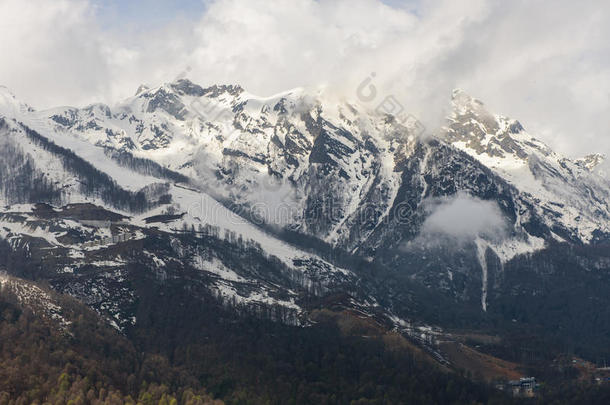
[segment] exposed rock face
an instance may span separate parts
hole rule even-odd
[[[19,157],[12,168],[1,166],[4,184],[17,184],[14,179],[31,184],[35,191],[17,197],[20,204],[47,202],[59,206],[71,203],[93,203],[130,217],[123,226],[131,226],[152,237],[154,226],[167,234],[147,250],[157,258],[139,255],[130,264],[157,266],[159,279],[182,276],[173,263],[207,274],[197,282],[247,305],[275,304],[297,314],[304,308],[300,299],[311,291],[318,295],[343,287],[357,298],[354,305],[374,307],[385,301],[386,315],[391,316],[401,285],[379,286],[374,278],[363,281],[360,275],[327,262],[316,253],[306,253],[284,243],[282,231],[295,231],[392,270],[461,302],[471,302],[491,311],[506,281],[502,270],[517,257],[545,250],[550,244],[589,245],[610,241],[610,186],[592,171],[603,160],[598,154],[574,161],[561,156],[527,133],[519,122],[487,111],[482,103],[459,90],[453,93],[453,113],[440,133],[425,139],[390,115],[380,114],[346,102],[337,104],[298,89],[265,99],[253,96],[237,85],[202,87],[184,79],[154,89],[140,88],[135,96],[113,106],[97,104],[80,109],[64,108],[36,112],[7,94],[0,110],[3,119],[1,147]],[[481,234],[462,241],[446,235],[427,236],[423,227],[441,201],[449,201],[463,194],[497,206],[503,232]],[[181,244],[168,235],[214,225],[222,236],[205,256]],[[261,254],[249,253],[251,260],[274,263],[275,276],[230,260],[229,246],[251,239],[260,245]],[[77,250],[57,238],[74,241],[95,237],[68,222],[55,225],[60,233],[45,235],[46,244]],[[115,275],[121,279],[129,265],[110,255],[102,269],[120,268]],[[9,225],[8,237],[33,234],[32,229]],[[84,296],[89,292],[77,283],[65,289]],[[273,237],[254,226],[262,224],[276,233]],[[115,298],[129,307],[130,294]],[[5,204],[18,202],[8,199],[5,186],[2,197]],[[185,250],[200,258],[189,263]],[[218,200],[243,216],[234,216]]]

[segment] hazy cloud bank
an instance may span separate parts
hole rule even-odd
[[[520,119],[526,127],[563,152],[575,156],[592,151],[610,152],[610,40],[610,3],[605,1],[516,1],[484,0],[392,1],[387,4],[377,0],[219,0],[207,2],[200,16],[170,18],[141,30],[126,24],[106,25],[100,15],[100,3],[87,0],[0,0],[0,55],[0,82],[37,108],[63,104],[80,105],[95,101],[110,102],[133,94],[140,83],[157,84],[169,81],[190,66],[190,77],[201,84],[240,83],[251,92],[266,95],[294,87],[326,87],[328,94],[354,99],[357,86],[374,72],[374,84],[381,95],[394,95],[409,110],[431,129],[439,125],[447,111],[450,90],[458,86],[487,103],[492,110]]]
[[[424,238],[430,237],[443,236],[460,241],[470,242],[479,237],[494,240],[501,239],[506,235],[507,223],[495,201],[487,201],[476,198],[465,193],[459,193],[454,196],[429,201],[427,208],[430,214],[422,225],[421,234]]]

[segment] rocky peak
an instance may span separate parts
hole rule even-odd
[[[180,121],[184,119],[185,106],[180,99],[180,97],[172,90],[170,86],[163,86],[153,91],[147,91],[141,94],[141,97],[148,99],[146,110],[149,113],[153,113],[159,109],[163,110]]]
[[[194,83],[187,79],[179,79],[169,85],[174,91],[180,95],[183,95],[199,97],[203,96],[205,93],[204,89],[200,86]]]
[[[451,98],[452,104],[454,108],[454,112],[463,114],[469,112],[477,112],[484,109],[484,104],[479,100],[471,96],[463,90],[458,88],[453,90]]]
[[[28,105],[20,101],[8,88],[4,86],[0,86],[0,114],[10,116],[22,113],[31,112],[35,110]]]
[[[203,95],[210,97],[218,97],[224,94],[228,94],[234,96],[238,96],[244,92],[244,89],[239,85],[214,85],[207,88],[203,89]]]
[[[144,92],[149,90],[150,88],[150,87],[144,84],[141,84],[137,89],[135,93],[135,96],[137,96]]]
[[[606,157],[604,154],[598,153],[593,153],[595,154],[590,154],[582,158],[575,160],[575,163],[580,166],[591,172],[595,170],[597,167],[605,161]]]
[[[453,111],[448,120],[448,124],[444,136],[446,140],[462,149],[466,149],[477,155],[485,155],[489,157],[498,159],[507,158],[524,161],[534,152],[540,153],[545,156],[551,153],[548,147],[528,134],[519,121],[503,116],[495,115],[486,109],[483,103],[467,94],[462,90],[458,89],[453,91],[452,97]]]

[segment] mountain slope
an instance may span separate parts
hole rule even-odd
[[[205,89],[183,79],[157,88],[145,90],[114,107],[94,105],[81,109],[58,109],[25,115],[35,127],[81,140],[153,160],[192,179],[218,197],[254,210],[257,220],[298,230],[350,250],[364,245],[383,221],[392,218],[391,209],[403,204],[416,212],[426,198],[455,193],[455,190],[429,190],[443,181],[435,175],[441,170],[429,156],[436,157],[448,143],[475,158],[464,163],[465,171],[481,163],[503,181],[516,189],[512,201],[518,210],[507,214],[541,222],[554,238],[585,243],[608,238],[608,183],[591,174],[585,163],[561,157],[525,132],[519,123],[487,112],[482,104],[459,91],[454,94],[454,112],[439,144],[419,139],[393,117],[371,113],[355,104],[329,104],[321,95],[310,95],[299,89],[268,98],[255,97],[237,86],[215,86]],[[415,185],[422,189],[421,199],[412,194],[405,200],[398,196],[399,189]],[[467,183],[455,188],[467,189],[471,184]]]
[[[132,344],[125,338],[99,320],[94,313],[77,301],[48,290],[44,287],[25,280],[0,274],[0,393],[0,403],[67,403],[118,404],[135,403],[134,398],[144,401],[170,401],[177,398],[180,404],[192,403],[221,405],[222,401],[215,401],[196,385],[181,387],[178,392],[172,392],[167,386],[171,381],[156,377],[149,372],[154,361],[151,355],[139,357]],[[155,364],[158,375],[170,375],[173,370],[161,364]],[[200,402],[192,402],[199,396]]]
[[[573,160],[560,156],[543,143],[533,137],[525,131],[519,122],[502,116],[495,116],[486,111],[482,103],[457,90],[453,95],[454,109],[445,137],[451,144],[473,156],[511,184],[536,204],[536,215],[555,231],[558,240],[569,240],[587,243],[608,238],[610,219],[610,196],[608,182],[590,173],[604,158],[600,155],[593,155],[584,160]]]
[[[428,326],[511,329],[516,319],[524,328],[543,325],[541,334],[552,333],[555,324],[565,325],[573,315],[547,308],[539,316],[521,317],[521,301],[537,305],[549,298],[555,303],[555,291],[544,287],[582,280],[568,304],[589,311],[591,302],[608,302],[595,285],[607,286],[608,263],[603,253],[610,240],[610,185],[594,171],[602,156],[572,160],[559,155],[529,134],[517,121],[489,113],[481,102],[457,90],[453,95],[453,112],[442,132],[425,138],[393,116],[297,89],[266,98],[256,97],[238,86],[202,87],[183,79],[151,89],[141,88],[135,96],[111,106],[97,104],[81,108],[64,107],[36,112],[2,89],[0,147],[7,160],[0,167],[3,212],[0,221],[4,264],[14,275],[48,280],[53,288],[79,298],[125,334],[137,329],[144,313],[140,304],[153,292],[178,294],[205,305],[210,297],[243,316],[303,326],[315,324],[311,316],[320,307],[353,311],[412,337],[443,362],[437,341],[453,338],[445,330]],[[593,331],[570,341],[581,349],[594,334],[599,344],[606,338]],[[580,252],[561,262],[553,252],[581,248]],[[583,328],[589,330],[596,321],[582,316]],[[546,324],[548,313],[556,323]]]

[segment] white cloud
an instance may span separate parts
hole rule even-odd
[[[329,93],[354,98],[358,84],[373,71],[380,99],[393,93],[402,104],[432,128],[438,125],[446,111],[451,90],[458,86],[485,102],[495,111],[520,119],[528,129],[538,133],[553,146],[572,156],[595,151],[610,153],[610,40],[610,3],[603,1],[558,1],[443,0],[423,2],[391,2],[392,7],[376,0],[212,0],[201,17],[176,20],[147,30],[99,26],[95,7],[87,0],[0,0],[0,56],[0,83],[7,85],[21,98],[39,107],[61,104],[81,104],[98,100],[107,102],[131,95],[140,83],[156,84],[170,80],[190,65],[192,79],[205,85],[217,82],[240,83],[253,93],[268,94],[295,87],[327,85]]]
[[[111,80],[105,68],[105,59],[102,51],[103,42],[91,32],[90,20],[94,17],[88,3],[82,1],[58,0],[50,2],[42,0],[21,1],[17,0],[0,0],[0,53],[2,60],[0,64],[0,82],[12,89],[19,97],[36,105],[49,105],[58,101],[69,102],[82,102],[81,94],[86,94],[90,99],[103,96],[103,83]]]
[[[481,200],[464,193],[460,193],[454,196],[430,201],[428,208],[431,214],[426,218],[421,231],[423,237],[432,236],[445,236],[464,241],[472,241],[481,235],[490,238],[500,238],[504,236],[506,231],[506,222],[496,202]]]

